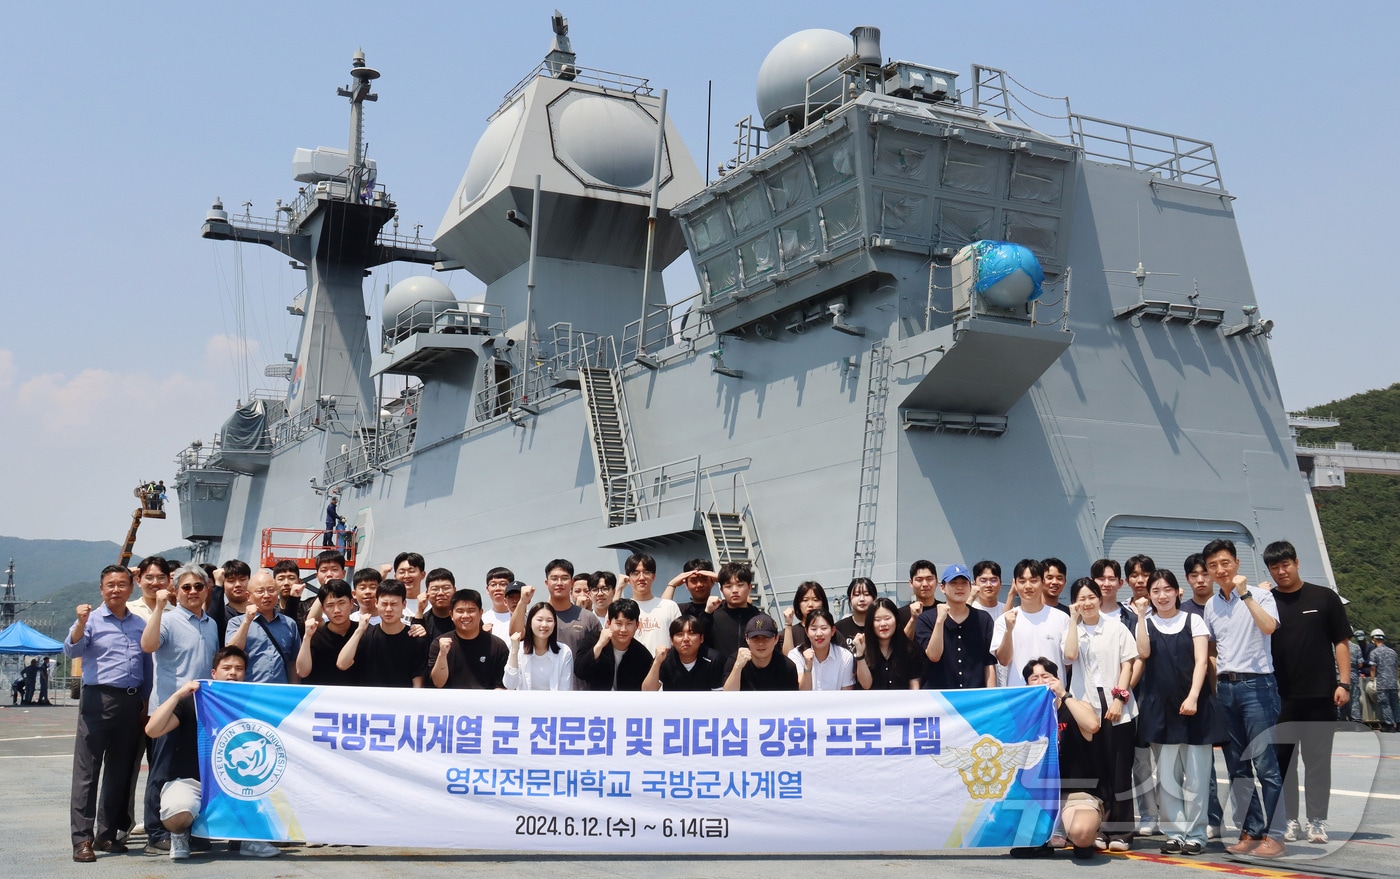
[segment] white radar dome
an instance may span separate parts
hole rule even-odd
[[[497,116],[488,126],[478,141],[470,159],[464,177],[459,198],[459,209],[464,209],[484,193],[503,164],[524,114],[524,100],[517,100]]]
[[[383,321],[386,326],[394,324],[418,303],[456,303],[457,297],[445,283],[428,276],[412,276],[397,283],[386,294],[382,309]]]
[[[810,87],[815,98],[829,100],[838,97],[834,90],[841,76],[832,64],[853,52],[851,36],[826,29],[810,29],[798,32],[780,41],[767,55],[757,75],[756,98],[760,114],[766,127],[771,129],[795,110],[799,116],[807,96],[807,78],[829,67],[823,75],[813,80]]]
[[[652,175],[657,124],[634,102],[596,96],[581,96],[567,103],[556,117],[556,147],[562,159],[575,163],[581,171],[595,182],[622,189],[634,189],[649,185]]]

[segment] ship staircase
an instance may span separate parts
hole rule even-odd
[[[871,347],[868,360],[868,381],[860,484],[858,494],[852,577],[873,577],[876,558],[876,527],[888,397],[888,390],[891,361],[890,348],[882,340]]]
[[[589,434],[595,457],[597,481],[607,527],[616,527],[637,521],[639,505],[631,490],[632,481],[627,476],[638,471],[637,458],[628,416],[626,398],[618,370],[612,365],[616,363],[615,352],[601,344],[587,347],[577,369],[579,384],[587,415]]]
[[[752,510],[744,491],[744,503],[740,511],[720,511],[712,504],[702,515],[703,528],[713,562],[717,567],[727,563],[747,564],[753,571],[759,603],[768,614],[780,619],[780,603],[768,571]]]

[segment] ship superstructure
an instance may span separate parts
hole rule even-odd
[[[1291,538],[1309,575],[1330,580],[1306,482],[1300,477],[1231,203],[1209,143],[1073,115],[1071,137],[1050,136],[1013,119],[1001,70],[977,67],[966,90],[951,70],[882,58],[878,30],[804,31],[777,45],[759,73],[760,121],[746,121],[725,174],[707,187],[649,80],[580,67],[560,18],[545,62],[509,91],[486,127],[429,249],[384,233],[395,208],[359,151],[358,129],[375,72],[355,61],[350,150],[297,153],[304,189],[285,218],[257,225],[211,211],[204,236],[272,245],[306,269],[300,342],[286,395],[245,405],[211,443],[182,451],[177,483],[185,532],[212,558],[257,558],[263,528],[315,526],[333,489],[367,560],[412,549],[468,578],[503,563],[530,580],[550,557],[614,571],[627,551],[646,548],[670,571],[694,556],[753,562],[769,603],[811,578],[839,591],[853,574],[896,585],[917,557],[944,562],[1060,555],[1079,573],[1095,558],[1145,552],[1172,566],[1215,536],[1236,539],[1247,575],[1263,571],[1252,547]],[[472,272],[487,288],[467,301],[430,276],[403,280],[385,297],[381,338],[368,339],[362,281],[365,267],[395,259]],[[996,242],[1012,242],[1034,256],[1044,285],[984,285]],[[686,250],[695,264],[699,292],[668,300],[659,273]],[[383,376],[408,376],[408,390],[389,399],[380,392]]]

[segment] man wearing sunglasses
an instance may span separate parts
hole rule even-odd
[[[163,588],[156,593],[154,607],[141,636],[141,650],[153,655],[155,671],[151,704],[161,704],[187,682],[206,676],[219,645],[218,624],[204,609],[210,590],[209,579],[201,567],[191,564],[178,569],[171,579],[175,584],[175,607],[169,607],[170,590]],[[160,820],[160,792],[165,783],[173,779],[174,738],[162,736],[151,740],[144,817],[148,835],[147,854],[165,854],[169,852],[170,837]]]

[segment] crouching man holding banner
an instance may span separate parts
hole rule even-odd
[[[170,859],[187,859],[190,855],[190,827],[199,813],[201,804],[201,785],[199,771],[198,738],[194,693],[199,689],[199,681],[193,679],[181,686],[151,715],[145,728],[146,734],[153,739],[173,732],[174,752],[171,762],[172,780],[163,784],[160,795],[160,821],[171,832]],[[239,647],[225,647],[215,653],[213,658],[212,679],[219,681],[243,681],[246,672],[247,656]],[[277,848],[266,842],[245,842],[240,845],[241,854],[254,857],[272,857],[281,853]]]

